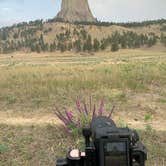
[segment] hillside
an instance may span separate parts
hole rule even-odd
[[[122,48],[130,48],[151,47],[157,43],[161,43],[161,45],[166,46],[166,21],[164,20],[155,21],[139,23],[114,24],[112,23],[98,23],[94,24],[86,23],[70,23],[58,22],[51,20],[44,22],[42,20],[38,20],[33,22],[25,23],[18,24],[13,26],[0,29],[0,53],[8,53],[17,51],[28,52],[53,52],[57,50],[66,51],[78,51],[76,52],[85,51],[90,51],[109,50],[116,51]]]

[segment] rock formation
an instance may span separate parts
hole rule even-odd
[[[96,22],[96,20],[93,16],[89,7],[88,0],[62,0],[61,9],[61,10],[54,19],[59,20],[71,22],[77,22],[75,21],[82,22]]]

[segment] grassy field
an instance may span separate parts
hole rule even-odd
[[[119,126],[127,126],[138,129],[142,139],[147,146],[149,159],[147,165],[165,166],[166,160],[166,144],[165,140],[166,134],[165,110],[166,106],[166,51],[134,50],[124,50],[116,53],[104,52],[93,54],[54,53],[36,54],[19,54],[0,55],[0,148],[0,166],[12,165],[20,166],[25,165],[30,166],[43,165],[54,165],[56,156],[64,155],[68,148],[67,147],[78,145],[80,138],[74,138],[64,133],[61,129],[61,125],[54,114],[54,105],[60,108],[67,107],[74,111],[74,102],[77,97],[89,99],[87,98],[92,95],[97,103],[104,96],[106,96],[107,102],[106,108],[108,112],[113,103],[116,107],[113,118]]]
[[[13,126],[1,125],[0,128],[2,132],[0,133],[0,137],[4,147],[1,155],[0,153],[0,165],[3,166],[9,165],[10,166],[23,166],[21,165],[28,166],[44,166],[48,165],[51,166],[55,165],[55,161],[57,156],[65,156],[67,151],[67,147],[77,147],[74,145],[79,145],[79,138],[73,137],[66,134],[56,126],[48,125],[44,127],[38,126]],[[163,166],[166,158],[166,153],[165,149],[166,145],[165,141],[166,133],[164,132],[140,131],[141,139],[146,145],[148,149],[148,155],[149,159],[147,165],[159,166]]]

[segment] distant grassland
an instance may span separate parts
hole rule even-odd
[[[134,52],[130,51],[127,55],[122,52],[122,55],[105,53],[106,55],[86,57],[84,56],[71,56],[67,55],[63,57],[49,56],[45,58],[42,57],[37,59],[29,57],[25,60],[20,60],[19,58],[6,60],[0,63],[5,64],[5,66],[1,67],[0,74],[0,87],[1,95],[0,93],[1,102],[8,103],[12,102],[15,105],[22,103],[25,107],[28,104],[32,105],[36,102],[45,103],[41,106],[47,107],[52,101],[66,98],[66,100],[72,99],[84,93],[87,95],[93,94],[98,97],[106,96],[111,97],[111,90],[116,89],[123,91],[132,90],[130,91],[139,92],[154,91],[153,87],[165,87],[166,79],[166,58],[165,53],[147,53],[139,55],[139,54],[144,52]],[[164,94],[161,94],[165,96],[165,92],[160,92]],[[4,108],[0,108],[5,110],[6,106],[5,104]]]
[[[125,125],[127,120],[138,121],[144,122],[148,119],[150,119],[150,124],[147,122],[145,131],[140,130],[141,138],[148,148],[148,152],[149,156],[148,165],[164,166],[166,162],[166,145],[165,141],[166,133],[164,129],[165,120],[166,96],[166,52],[162,51],[136,50],[124,50],[116,53],[102,52],[95,54],[80,54],[66,53],[62,54],[58,53],[52,54],[29,54],[23,55],[19,54],[4,55],[0,55],[0,115],[8,114],[12,117],[19,116],[23,118],[37,116],[40,118],[40,109],[45,116],[51,113],[54,116],[53,106],[55,105],[62,109],[65,106],[74,109],[74,102],[77,96],[83,98],[92,95],[97,102],[105,95],[107,99],[107,108],[109,111],[112,102],[116,104],[116,109],[114,115],[118,121],[119,125]],[[22,125],[16,125],[0,124],[0,166],[20,166],[55,165],[55,158],[60,155],[64,155],[68,147],[78,145],[80,138],[74,138],[70,136],[66,136],[59,126],[55,124],[39,125],[33,125],[27,126],[23,123]],[[153,125],[151,127],[151,122],[157,122],[157,128]],[[1,123],[4,116],[0,116]],[[157,130],[153,131],[153,126]]]

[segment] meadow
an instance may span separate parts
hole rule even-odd
[[[65,107],[75,111],[75,101],[77,97],[88,100],[89,96],[92,96],[97,104],[104,95],[106,98],[106,110],[109,111],[115,104],[115,110],[112,118],[120,126],[127,126],[138,130],[142,140],[148,148],[148,160],[147,165],[165,166],[166,160],[166,144],[165,140],[166,134],[165,110],[166,106],[166,52],[162,50],[161,51],[151,50],[129,50],[125,49],[115,53],[110,52],[88,53],[73,53],[69,52],[65,53],[46,53],[40,54],[30,53],[25,54],[17,53],[5,55],[0,55],[0,149],[0,166],[23,166],[36,166],[55,165],[56,156],[64,156],[70,146],[75,147],[80,145],[81,136],[73,136],[66,133],[62,130],[62,125],[56,117],[54,113],[56,105],[61,111]]]

